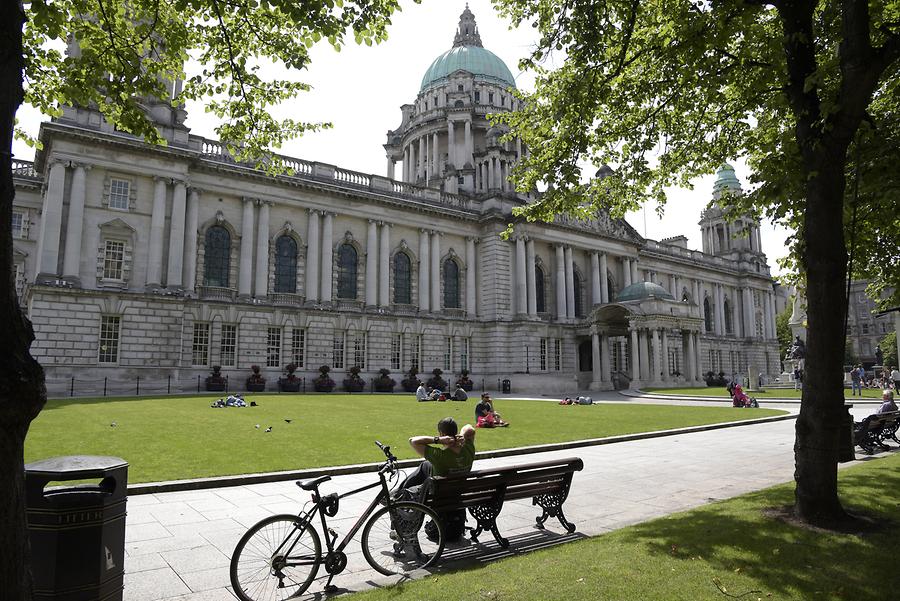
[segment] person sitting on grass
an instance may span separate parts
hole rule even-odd
[[[457,386],[457,388],[452,397],[452,400],[457,401],[465,401],[469,398],[466,392],[461,386]]]
[[[420,382],[415,394],[417,401],[422,402],[428,400],[428,394],[424,385],[422,382]]]
[[[882,397],[883,402],[876,414],[882,414],[897,411],[898,407],[894,401],[894,395],[893,391],[889,389],[884,389]]]
[[[507,427],[510,423],[503,421],[499,413],[494,411],[490,395],[484,392],[481,396],[481,401],[475,406],[476,427],[488,428],[501,427]]]
[[[436,388],[429,389],[427,400],[430,401],[436,401],[441,400],[442,391]]]

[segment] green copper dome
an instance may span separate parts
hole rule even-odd
[[[674,297],[665,289],[660,285],[650,282],[639,282],[630,285],[621,290],[616,298],[616,302],[637,301],[654,298],[669,300],[674,300]]]
[[[421,92],[435,84],[447,79],[449,75],[458,70],[463,70],[473,74],[478,79],[515,88],[515,81],[510,71],[504,62],[489,50],[476,46],[463,45],[452,48],[435,59],[424,75],[420,87]]]
[[[741,187],[740,182],[735,174],[734,168],[725,162],[719,169],[716,174],[716,180],[713,187],[714,195],[721,195],[722,191],[727,190],[732,193],[741,193]]]
[[[426,72],[421,83],[420,92],[447,79],[449,75],[458,70],[463,70],[473,74],[476,79],[515,88],[515,82],[511,72],[503,61],[493,53],[483,48],[482,43],[474,17],[467,4],[461,16],[454,38],[453,47],[436,58]]]

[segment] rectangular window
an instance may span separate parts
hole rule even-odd
[[[12,211],[12,234],[13,238],[21,238],[25,237],[25,217],[24,213],[17,211]]]
[[[554,363],[554,371],[561,371],[561,339],[554,339]]]
[[[111,240],[107,240],[105,243],[103,267],[103,279],[122,281],[123,277],[123,270],[125,250],[125,243],[121,241]]]
[[[611,347],[610,351],[611,367],[613,373],[618,372],[623,370],[621,363],[620,352],[620,346],[616,340],[610,340],[609,343]]]
[[[494,96],[493,93],[489,93],[488,96],[488,100],[489,104],[493,104],[494,100]]]
[[[118,354],[120,335],[120,323],[121,317],[105,315],[101,317],[101,323],[99,339],[99,363],[114,364],[118,362]]]
[[[299,369],[304,367],[305,361],[305,330],[301,328],[293,328],[291,340],[291,361]]]
[[[865,323],[863,323],[862,326],[862,334],[869,334],[869,324]]]
[[[402,369],[403,362],[402,343],[403,334],[392,334],[391,353],[391,369],[396,370]]]
[[[547,361],[548,343],[548,339],[542,337],[540,340],[540,353],[539,351],[540,369],[542,371],[547,371]]]
[[[353,343],[353,365],[358,367],[362,370],[366,370],[366,332],[359,332],[354,336]]]
[[[460,359],[460,370],[470,370],[469,364],[470,350],[470,338],[464,338],[461,340]]]
[[[193,327],[192,344],[192,365],[197,366],[207,366],[209,362],[210,331],[210,323],[194,323]]]
[[[332,367],[336,369],[344,369],[345,332],[341,331],[335,331],[333,334],[333,346]]]
[[[237,326],[233,324],[223,324],[221,329],[220,360],[222,366],[234,367],[236,364],[236,336]]]
[[[421,352],[422,348],[421,341],[421,335],[412,335],[412,341],[411,358],[412,362],[411,367],[418,371],[423,368]]]
[[[279,367],[281,362],[281,345],[282,335],[281,328],[277,327],[268,327],[267,332],[266,359],[266,367]]]
[[[443,368],[446,371],[452,371],[453,337],[447,337],[446,342],[444,355]]]
[[[679,370],[678,352],[672,348],[669,352],[669,374],[673,375],[681,370]]]
[[[479,91],[475,91],[474,94],[474,99],[476,103],[480,101],[480,93]]]
[[[128,210],[129,206],[130,186],[130,182],[126,180],[116,179],[115,178],[110,180],[109,207],[113,209]]]

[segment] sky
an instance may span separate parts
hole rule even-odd
[[[434,59],[451,47],[459,17],[467,2],[460,0],[425,0],[420,4],[401,0],[402,11],[393,17],[388,40],[377,47],[357,46],[351,42],[338,53],[325,43],[312,48],[312,65],[297,77],[314,88],[276,110],[275,114],[313,122],[332,122],[333,129],[312,133],[286,144],[279,150],[280,154],[327,163],[366,173],[386,175],[387,165],[383,146],[388,131],[400,126],[400,105],[415,101],[423,75]],[[654,204],[625,217],[641,235],[655,240],[678,235],[687,236],[689,248],[701,250],[699,221],[701,212],[711,197],[714,175],[693,181],[694,190],[669,189],[665,213],[661,219],[656,214]],[[530,25],[514,29],[497,15],[488,0],[470,0],[468,4],[476,19],[484,47],[502,58],[516,78],[517,87],[528,90],[533,88],[533,76],[518,69],[518,60],[526,55],[537,39]],[[764,222],[761,229],[763,247],[773,274],[780,273],[776,260],[786,254],[785,241],[788,231]],[[201,105],[188,104],[187,125],[194,134],[214,138],[215,117],[205,113]],[[35,135],[42,118],[36,112],[22,108],[18,115],[20,124]],[[14,157],[27,160],[33,159],[33,150],[17,141],[14,146]],[[741,161],[734,164],[738,178],[747,182],[747,168]]]

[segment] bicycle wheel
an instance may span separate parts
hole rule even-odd
[[[374,514],[365,525],[362,535],[361,543],[364,556],[370,565],[379,572],[386,575],[403,574],[432,565],[439,559],[444,547],[443,529],[435,512],[423,504],[408,501],[395,503],[390,507],[383,507]],[[431,538],[426,534],[425,524],[427,520],[433,521],[434,527],[429,526],[428,530]]]
[[[298,595],[307,589],[315,577],[321,560],[321,546],[317,532],[310,526],[301,527],[298,516],[292,515],[276,515],[265,519],[252,526],[239,541],[232,556],[230,567],[230,578],[234,592],[241,601],[281,601]]]

